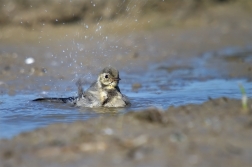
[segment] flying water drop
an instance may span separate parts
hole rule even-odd
[[[33,64],[35,62],[34,58],[30,57],[26,59],[25,62],[27,64]]]

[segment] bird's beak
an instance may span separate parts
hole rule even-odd
[[[118,81],[122,79],[119,78],[113,78],[113,81]]]

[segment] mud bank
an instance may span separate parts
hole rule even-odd
[[[171,22],[175,22],[180,21],[193,15],[197,14],[197,11],[203,11],[210,7],[217,5],[223,5],[231,3],[235,3],[249,11],[252,6],[251,1],[247,0],[205,0],[201,1],[195,0],[187,0],[189,1],[179,0],[174,1],[170,0],[158,1],[154,0],[133,1],[129,0],[109,0],[105,1],[97,0],[70,0],[72,1],[64,0],[47,0],[43,1],[37,0],[0,0],[0,20],[1,26],[6,25],[22,26],[28,28],[32,28],[42,26],[46,24],[55,25],[59,25],[74,24],[82,22],[90,23],[97,23],[105,21],[110,21],[125,18],[130,18],[134,20],[154,14],[155,15],[162,15]]]
[[[200,105],[189,105],[178,107],[171,107],[164,111],[153,109],[147,109],[143,111],[135,112],[130,112],[124,115],[114,115],[96,118],[81,122],[81,121],[70,124],[56,124],[30,132],[21,134],[10,140],[0,140],[0,165],[4,167],[24,166],[28,167],[33,166],[49,166],[53,167],[60,166],[141,166],[229,166],[233,167],[238,166],[250,167],[252,161],[252,144],[251,146],[252,135],[251,131],[252,125],[252,101],[249,99],[249,110],[245,113],[242,108],[240,100],[236,100],[225,98],[221,98],[208,101]]]

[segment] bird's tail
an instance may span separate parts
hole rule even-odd
[[[46,97],[48,98],[38,98],[31,101],[35,101],[46,102],[61,103],[70,103],[75,104],[78,97],[74,97],[60,98],[50,97]]]

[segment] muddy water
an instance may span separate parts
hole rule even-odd
[[[66,104],[32,102],[31,100],[38,97],[31,92],[20,93],[13,96],[6,95],[2,95],[1,99],[0,138],[10,138],[22,132],[28,131],[54,123],[64,122],[67,123],[79,120],[85,120],[102,115],[108,115],[126,112],[130,110],[138,110],[150,107],[166,108],[170,106],[176,106],[193,103],[201,103],[211,98],[224,97],[222,96],[233,98],[241,98],[241,94],[239,89],[238,84],[242,84],[246,88],[247,92],[252,92],[252,83],[245,80],[239,79],[226,80],[222,79],[212,79],[204,81],[175,79],[170,82],[166,71],[158,70],[150,70],[144,75],[137,75],[139,74],[132,75],[122,72],[121,78],[127,81],[120,83],[121,91],[131,98],[132,106],[126,109],[117,109],[109,110],[101,109],[79,108],[73,107]],[[76,94],[73,90],[65,93],[60,91],[61,92],[51,92],[46,96],[71,96]],[[138,86],[132,86],[133,79],[139,81]],[[170,84],[167,86],[168,81]]]

